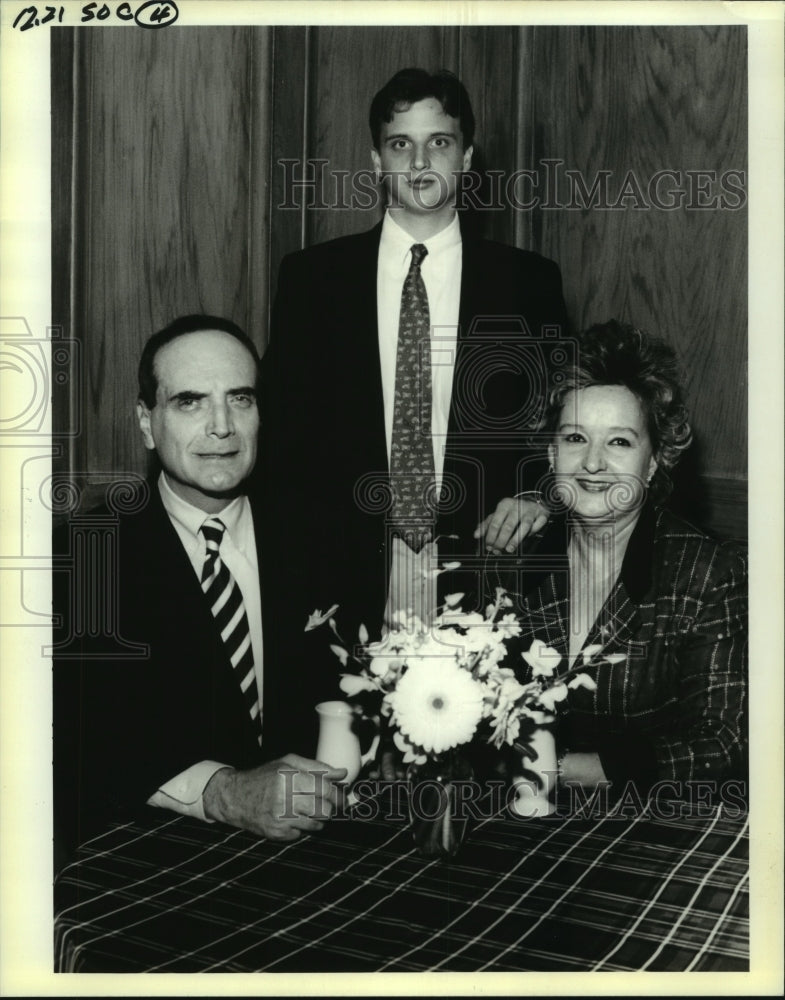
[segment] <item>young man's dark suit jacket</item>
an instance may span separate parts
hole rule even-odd
[[[374,633],[380,628],[388,581],[387,517],[389,482],[377,324],[377,263],[382,224],[370,231],[312,247],[286,257],[281,264],[269,346],[263,360],[263,425],[267,509],[288,555],[293,600],[319,605],[342,604],[338,618],[351,642],[361,621]],[[472,533],[480,520],[494,510],[499,500],[534,485],[542,466],[526,466],[526,426],[535,415],[559,336],[565,336],[567,321],[558,266],[538,255],[464,234],[458,342],[444,472],[446,492],[439,511],[438,534],[457,534],[458,542],[441,544],[440,553],[446,556],[451,543],[459,558],[475,551]]]
[[[163,506],[156,483],[151,482],[148,503],[136,513],[123,514],[117,521],[117,574],[93,566],[88,570],[94,587],[117,600],[117,634],[126,642],[148,645],[149,655],[141,659],[118,650],[109,656],[106,640],[84,639],[54,652],[54,753],[56,845],[61,857],[108,821],[143,810],[148,797],[167,780],[200,760],[212,760],[245,769],[292,751],[313,758],[316,747],[316,702],[340,694],[325,675],[311,675],[302,622],[293,622],[276,585],[274,563],[267,557],[258,515],[255,524],[262,587],[264,658],[264,723],[261,749],[195,571]],[[54,608],[65,624],[55,631],[55,641],[67,639],[73,588],[68,571],[54,575]],[[68,524],[55,533],[54,551],[68,564],[72,546]]]

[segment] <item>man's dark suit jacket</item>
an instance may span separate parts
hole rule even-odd
[[[263,433],[268,510],[290,559],[292,599],[321,606],[340,603],[338,618],[351,642],[361,621],[373,634],[379,631],[387,593],[389,481],[377,323],[377,264],[381,231],[381,224],[371,231],[318,245],[283,258],[274,306],[271,341],[263,360]],[[504,498],[534,485],[543,466],[528,464],[527,432],[544,395],[547,373],[564,341],[567,322],[558,266],[536,254],[464,235],[458,341],[444,471],[444,490],[436,533],[459,536],[449,557],[474,555],[473,529]],[[439,549],[447,557],[447,541]]]
[[[212,760],[245,769],[290,751],[314,757],[317,733],[315,703],[339,695],[336,670],[331,677],[313,674],[301,620],[294,622],[276,585],[274,565],[266,555],[258,516],[254,519],[262,584],[264,657],[263,744],[261,748],[195,571],[162,504],[156,483],[149,483],[149,500],[139,511],[101,522],[99,512],[71,522],[55,533],[54,552],[65,568],[54,575],[54,611],[63,620],[55,635],[54,683],[55,838],[60,858],[110,819],[138,812],[161,784],[200,760]],[[116,605],[116,634],[126,643],[145,644],[150,652],[142,659],[101,637],[83,634],[69,642],[71,616],[81,617],[85,586]],[[89,574],[82,587],[67,568],[90,533],[90,525],[105,524],[117,543],[115,568],[82,554],[77,572]]]

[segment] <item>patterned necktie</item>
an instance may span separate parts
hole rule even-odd
[[[430,350],[430,316],[426,289],[420,270],[421,263],[428,251],[423,244],[414,244],[411,249],[412,260],[402,291],[397,350],[394,404],[390,462],[390,476],[393,495],[391,518],[395,530],[416,552],[431,538],[434,521],[434,491],[435,475],[431,429],[432,396]]]
[[[201,585],[209,603],[226,651],[239,682],[245,704],[258,731],[257,740],[261,745],[261,715],[248,620],[240,589],[220,555],[219,549],[226,527],[220,519],[211,516],[200,528],[206,543],[206,556],[201,579]]]

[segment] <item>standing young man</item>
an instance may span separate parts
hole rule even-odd
[[[306,605],[341,604],[339,616],[348,633],[362,622],[374,634],[397,608],[427,609],[433,598],[419,586],[438,560],[473,556],[480,541],[490,548],[511,550],[546,518],[536,503],[501,501],[535,484],[520,459],[534,396],[544,389],[536,348],[544,333],[554,336],[567,325],[558,267],[538,255],[476,238],[463,231],[456,206],[461,174],[471,166],[474,120],[466,89],[451,73],[408,69],[395,74],[371,104],[372,161],[389,203],[382,223],[368,232],[321,244],[286,257],[281,263],[270,345],[263,361],[266,409],[263,424],[269,516],[279,525],[281,541],[291,557],[293,600],[306,593]]]

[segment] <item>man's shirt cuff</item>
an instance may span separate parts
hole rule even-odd
[[[148,805],[165,808],[209,822],[215,822],[204,815],[203,792],[213,775],[218,771],[228,766],[217,762],[205,760],[191,766],[162,785],[147,801]]]

